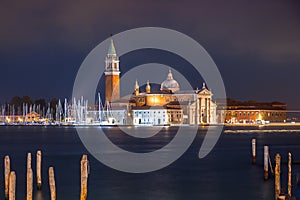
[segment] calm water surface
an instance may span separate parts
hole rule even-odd
[[[267,199],[274,199],[273,179],[263,182],[263,145],[270,145],[270,151],[272,159],[277,152],[282,155],[283,162],[286,162],[288,150],[292,152],[294,160],[300,161],[300,127],[270,127],[266,128],[246,127],[237,127],[224,130],[216,146],[208,156],[203,159],[198,159],[198,153],[206,132],[206,128],[199,128],[197,136],[187,152],[178,160],[169,166],[158,171],[144,174],[132,174],[116,171],[107,167],[89,155],[91,170],[88,185],[88,199],[92,200],[105,199],[154,199],[159,200],[172,199],[205,199],[209,200],[220,199],[254,200]],[[11,168],[17,172],[17,199],[25,199],[25,186],[26,156],[27,152],[32,152],[34,156],[37,149],[41,149],[43,153],[43,185],[42,192],[33,191],[36,200],[50,199],[49,195],[47,171],[48,166],[54,166],[55,171],[58,200],[72,200],[79,199],[80,191],[80,160],[83,153],[88,153],[78,136],[74,127],[16,127],[0,126],[0,153],[2,161],[6,154],[10,154],[11,162]],[[154,150],[168,143],[176,133],[176,127],[162,128],[160,133],[150,139],[137,139],[121,133],[118,128],[107,128],[106,133],[114,143],[125,149],[137,152]],[[258,140],[257,165],[251,165],[251,140],[254,136]],[[293,165],[293,194],[297,195],[296,173],[300,171],[300,165]],[[0,200],[4,197],[3,175],[0,175]],[[283,164],[282,186],[286,188],[286,164]],[[135,129],[137,131],[151,131],[151,127]],[[33,158],[33,166],[35,166],[35,156]],[[3,160],[0,165],[3,170]],[[190,129],[195,127],[185,127]]]

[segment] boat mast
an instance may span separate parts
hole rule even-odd
[[[12,107],[12,123],[15,123],[15,109],[13,104]]]
[[[65,97],[64,108],[64,121],[66,124],[67,116],[67,100]]]
[[[87,124],[88,112],[88,100],[85,100],[84,110],[85,110],[84,114],[85,118],[84,122],[85,120],[85,126]]]
[[[27,119],[28,111],[28,104],[26,102],[25,109],[25,124],[27,124],[27,120],[29,119]]]
[[[60,125],[61,123],[62,109],[62,107],[60,99],[59,98],[58,106],[59,120]]]
[[[102,118],[102,114],[104,117],[103,105],[101,99],[100,93],[98,93],[98,107],[99,117],[99,121],[100,123],[103,119]]]

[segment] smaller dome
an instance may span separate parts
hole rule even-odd
[[[166,80],[161,83],[161,87],[160,90],[166,90],[174,92],[172,93],[179,91],[180,89],[179,85],[177,81],[173,79],[173,76],[171,71],[170,69]]]

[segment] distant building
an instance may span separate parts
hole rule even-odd
[[[5,115],[4,117],[4,115],[0,117],[0,122],[3,123],[9,123],[7,124],[16,123],[20,123],[24,122],[24,117],[21,115]]]
[[[33,111],[29,113],[25,116],[25,122],[39,122],[40,120],[40,114],[37,113]]]
[[[119,125],[123,125],[130,124],[130,122],[128,120],[128,107],[126,106],[117,106],[119,107],[113,106],[111,110],[106,112],[107,115],[112,117],[114,121],[114,124]]]
[[[181,124],[182,122],[182,109],[172,109],[164,107],[154,107],[150,109],[149,107],[136,107],[132,109],[133,121],[133,125],[160,125],[177,124]]]
[[[255,123],[263,121],[276,122],[286,122],[287,117],[286,110],[287,107],[286,104],[278,102],[266,103],[252,101],[244,102],[236,101],[228,98],[227,106],[223,106],[219,101],[218,106],[218,114],[224,117],[226,123]]]
[[[24,116],[22,115],[7,115],[0,117],[0,122],[2,122],[10,124],[19,123],[26,123],[39,122],[41,119],[40,114],[39,114],[36,112],[32,111]]]

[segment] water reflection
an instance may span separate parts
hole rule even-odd
[[[262,193],[263,199],[268,199],[272,196],[274,195],[274,189],[272,181],[274,180],[268,180],[270,181],[265,181],[263,185],[262,183]],[[261,181],[263,181],[262,179]]]
[[[42,191],[36,191],[36,194],[34,199],[39,200],[43,200]]]
[[[300,129],[267,129],[269,130],[263,129],[259,129],[261,130],[255,129],[240,129],[238,130],[224,130],[224,133],[228,133],[226,134],[233,133],[299,133],[300,131]]]

